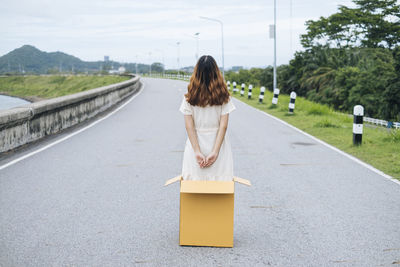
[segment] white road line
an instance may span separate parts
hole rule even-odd
[[[317,138],[305,132],[286,122],[276,117],[258,109],[247,104],[237,99],[236,100],[246,105],[267,116],[275,120],[280,122],[285,125],[293,129],[322,144],[342,155],[352,160],[374,172],[391,181],[399,185],[400,185],[400,181],[396,179],[389,175],[388,175],[372,166],[341,150]]]
[[[4,169],[16,163],[32,156],[49,148],[70,138],[92,127],[98,123],[106,119],[121,109],[128,104],[139,95],[141,94],[144,89],[146,83],[142,83],[142,87],[139,92],[134,95],[125,103],[104,117],[99,119],[84,127],[60,139],[41,148],[22,156],[7,163],[1,166],[0,165],[0,170]]]

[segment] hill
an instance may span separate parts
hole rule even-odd
[[[98,61],[92,62],[84,61],[74,56],[61,52],[44,52],[31,45],[25,45],[0,57],[0,74],[44,74],[66,72],[72,73],[88,72],[90,73],[102,71],[107,71],[113,68],[117,70],[120,66],[124,66],[127,71],[131,72],[135,72],[135,63],[122,64],[114,61]],[[138,64],[138,72],[147,72],[149,68],[149,65],[142,64]]]

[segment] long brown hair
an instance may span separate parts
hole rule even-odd
[[[208,105],[212,106],[215,105],[221,105],[228,102],[230,95],[224,80],[218,67],[216,62],[213,57],[208,55],[203,55],[198,61],[195,67],[188,86],[188,91],[185,95],[188,102],[192,105],[204,107]]]

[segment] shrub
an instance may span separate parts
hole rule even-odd
[[[400,130],[396,129],[393,129],[388,132],[388,135],[384,140],[388,142],[399,143],[400,143]]]
[[[330,113],[330,111],[329,107],[319,104],[314,104],[314,103],[310,105],[307,111],[307,114],[310,115],[325,115],[329,113]]]
[[[315,124],[314,123],[314,127],[325,128],[340,128],[340,126],[336,124],[335,124],[328,119],[324,119],[320,121]]]

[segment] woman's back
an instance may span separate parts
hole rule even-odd
[[[229,113],[235,109],[223,78],[214,59],[210,56],[202,56],[196,65],[188,86],[188,91],[183,98],[181,103],[180,110],[184,115],[185,125],[188,135],[184,152],[182,171],[182,176],[184,180],[209,180],[232,181],[233,177],[233,164],[231,148],[228,136],[225,136],[228,124]]]
[[[206,107],[194,106],[189,104],[184,97],[181,106],[180,111],[184,114],[188,115],[192,115],[196,130],[218,130],[220,122],[221,115],[225,115],[225,114],[229,113],[235,109],[231,99],[226,103],[222,105],[212,105],[214,106],[207,105]]]

